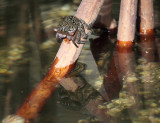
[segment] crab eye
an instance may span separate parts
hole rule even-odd
[[[76,30],[75,29],[72,25],[70,28],[70,31]]]
[[[70,27],[68,31],[70,32],[74,32],[75,29],[72,27]]]

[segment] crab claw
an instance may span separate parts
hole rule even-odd
[[[62,40],[59,36],[59,33],[56,34],[56,39],[59,44],[60,42],[61,44]]]
[[[72,40],[73,36],[68,36],[67,34],[67,39],[70,40]]]
[[[62,39],[66,38],[66,35],[60,34],[61,33],[56,33],[56,39],[58,43],[61,43],[62,41]]]
[[[58,33],[60,38],[62,39],[66,38],[66,35],[64,34]]]

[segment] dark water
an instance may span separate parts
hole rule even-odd
[[[105,29],[97,31],[96,28],[94,35],[90,36],[81,53],[78,62],[82,63],[78,71],[70,78],[81,83],[83,83],[75,93],[68,92],[63,87],[59,87],[46,104],[39,115],[34,122],[37,123],[80,123],[95,122],[100,122],[98,119],[109,122],[120,123],[128,123],[132,122],[143,123],[151,123],[149,122],[160,123],[160,94],[159,96],[160,88],[160,36],[159,13],[160,7],[160,1],[154,1],[154,7],[156,35],[152,37],[141,37],[136,33],[134,48],[121,52],[116,47],[116,33],[110,33]],[[0,121],[6,116],[10,114],[14,114],[18,108],[31,91],[44,76],[48,70],[57,52],[60,45],[56,41],[55,34],[51,28],[56,26],[62,17],[75,14],[79,2],[61,0],[57,1],[51,0],[42,0],[36,1],[22,0],[24,1],[16,0],[1,0],[0,3]],[[114,0],[112,15],[118,21],[120,1],[118,0]],[[100,88],[104,84],[107,94]]]

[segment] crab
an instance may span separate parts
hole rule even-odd
[[[61,43],[61,40],[65,38],[66,38],[71,41],[72,41],[74,45],[78,48],[78,45],[76,44],[84,44],[85,42],[86,41],[81,41],[81,38],[86,39],[87,39],[88,35],[88,34],[85,33],[85,31],[84,27],[88,30],[92,29],[91,28],[91,25],[87,25],[86,22],[81,19],[74,16],[69,16],[65,17],[61,23],[55,28],[54,27],[54,31],[58,32],[56,34],[56,38],[57,42]]]

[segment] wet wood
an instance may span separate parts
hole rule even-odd
[[[31,119],[35,118],[38,114],[38,113],[44,105],[46,101],[51,95],[54,90],[55,90],[57,85],[62,78],[65,77],[66,73],[70,71],[73,66],[73,64],[70,65],[62,68],[57,68],[55,67],[59,60],[60,59],[56,58],[50,70],[45,77],[36,87],[31,93],[25,100],[21,107],[17,110],[16,115],[20,116],[25,119]]]
[[[140,0],[140,33],[143,34],[154,34],[154,19],[153,4],[153,0]]]
[[[134,40],[135,30],[135,24],[137,9],[137,0],[121,0],[120,14],[119,23],[118,29],[118,33],[117,37],[119,41],[132,41]]]
[[[33,119],[37,116],[41,109],[44,105],[46,101],[51,95],[56,88],[57,85],[61,80],[63,78],[68,74],[73,67],[77,59],[80,54],[83,44],[81,44],[80,43],[79,48],[76,48],[74,44],[70,41],[69,44],[67,41],[63,41],[57,54],[52,66],[47,74],[44,78],[35,88],[31,93],[25,100],[24,102],[16,112],[15,114],[27,120]],[[104,0],[83,0],[80,5],[75,16],[82,19],[88,24],[89,24],[95,20],[102,5],[103,1]]]
[[[131,52],[132,51],[133,41],[120,41],[118,40],[116,45],[117,51],[122,53],[127,52]]]

